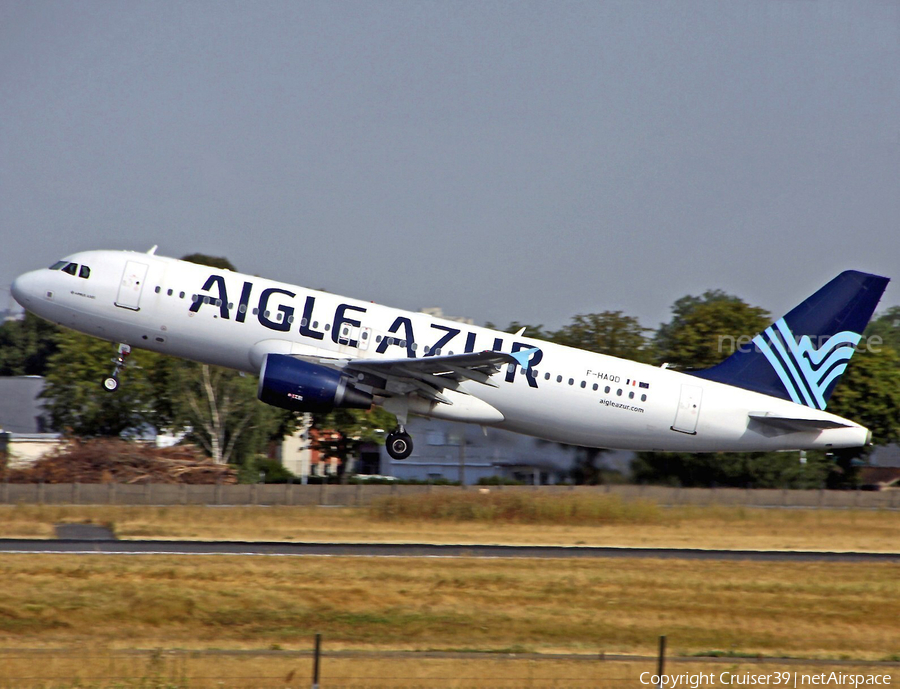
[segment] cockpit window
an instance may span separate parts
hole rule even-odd
[[[77,274],[78,265],[75,263],[69,263],[61,270],[64,272],[74,276]]]
[[[79,272],[79,276],[80,278],[84,278],[86,279],[90,277],[90,272],[91,272],[89,267],[85,265],[82,265]]]
[[[69,262],[65,260],[60,260],[53,264],[49,269],[52,270],[59,270],[68,264]]]

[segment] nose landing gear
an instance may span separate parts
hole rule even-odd
[[[394,460],[403,460],[409,457],[413,449],[413,445],[411,437],[405,430],[404,426],[400,425],[386,437],[385,444],[388,453]]]
[[[115,392],[119,386],[118,376],[122,368],[125,366],[127,357],[131,352],[131,346],[124,344],[118,344],[118,355],[112,360],[114,364],[114,369],[111,375],[102,381],[102,385],[105,390],[109,392]]]

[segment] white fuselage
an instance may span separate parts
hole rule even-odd
[[[536,348],[529,361],[534,376],[507,367],[493,377],[498,388],[467,380],[449,405],[417,399],[410,401],[409,412],[494,426],[555,441],[592,447],[673,451],[759,451],[860,446],[870,440],[867,429],[840,417],[776,398],[673,371],[541,341],[224,270],[155,255],[117,251],[89,251],[65,259],[89,268],[89,278],[44,268],[21,276],[13,285],[13,295],[27,309],[48,320],[105,340],[257,374],[267,352],[329,358],[388,360],[491,350],[507,352]],[[753,421],[750,413],[840,422],[844,427],[787,432]]]

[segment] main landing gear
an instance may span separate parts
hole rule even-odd
[[[131,352],[131,346],[124,344],[119,344],[117,356],[112,360],[114,364],[114,369],[111,375],[103,380],[102,385],[105,390],[109,392],[115,392],[119,386],[118,376],[122,368],[125,366],[127,357]]]
[[[413,445],[411,437],[405,430],[404,426],[400,425],[386,437],[385,446],[388,453],[394,460],[403,460],[409,457],[413,449]]]

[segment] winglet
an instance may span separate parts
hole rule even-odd
[[[532,349],[522,350],[511,353],[511,355],[517,362],[522,369],[528,370],[530,360],[533,354],[538,351],[538,348],[530,348]]]

